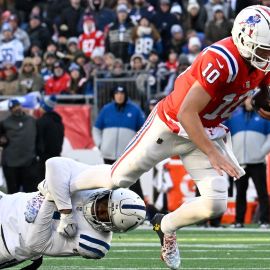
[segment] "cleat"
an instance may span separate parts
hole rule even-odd
[[[170,269],[175,270],[179,269],[180,263],[180,255],[178,247],[176,238],[176,234],[175,232],[171,234],[164,234],[161,229],[161,221],[164,216],[164,214],[156,214],[152,220],[151,221],[152,226],[153,224],[153,229],[157,234],[160,240],[161,246],[161,260],[163,260]]]

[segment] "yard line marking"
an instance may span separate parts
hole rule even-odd
[[[55,270],[61,269],[65,269],[63,270],[70,269],[74,269],[93,270],[149,270],[151,269],[158,270],[169,269],[165,267],[156,268],[158,267],[151,268],[153,267],[141,268],[142,267],[134,268],[118,268],[120,267],[115,268],[111,268],[107,266],[105,267],[93,267],[75,266],[43,266],[42,269],[46,269],[50,270],[57,269]],[[206,267],[208,268],[200,267],[181,267],[181,269],[194,270],[229,270],[227,269],[234,270],[269,270],[269,268],[253,268],[255,267],[249,268],[236,268],[238,267],[231,268],[233,267],[227,268],[212,268]],[[11,269],[16,269],[18,270],[22,268],[19,268],[15,267]]]

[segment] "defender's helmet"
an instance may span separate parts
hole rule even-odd
[[[233,41],[242,57],[249,61],[251,65],[260,70],[265,71],[270,71],[270,8],[264,6],[258,5],[254,5],[248,7],[244,9],[239,13],[235,19],[232,31],[232,35]]]
[[[98,192],[91,195],[84,205],[83,208],[83,213],[85,218],[90,224],[94,228],[100,231],[125,232],[136,228],[144,221],[146,214],[146,209],[144,201],[137,194],[130,190],[121,188],[114,190],[107,190]]]

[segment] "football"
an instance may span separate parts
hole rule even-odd
[[[270,112],[270,87],[268,86],[263,86],[265,87],[261,87],[261,88],[252,98],[252,104],[253,108],[257,111],[261,108],[265,110],[266,111]]]

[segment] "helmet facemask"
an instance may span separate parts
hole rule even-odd
[[[113,231],[113,223],[111,219],[111,215],[110,212],[111,206],[109,207],[111,199],[112,190],[106,190],[106,191],[93,194],[84,205],[83,208],[83,212],[84,216],[93,228],[99,231]]]
[[[96,230],[109,232],[110,231],[119,233],[134,229],[140,225],[144,221],[146,213],[145,204],[141,198],[135,193],[127,189],[120,188],[115,190],[110,190],[100,191],[92,195],[88,198],[83,206],[83,214],[88,223]]]

